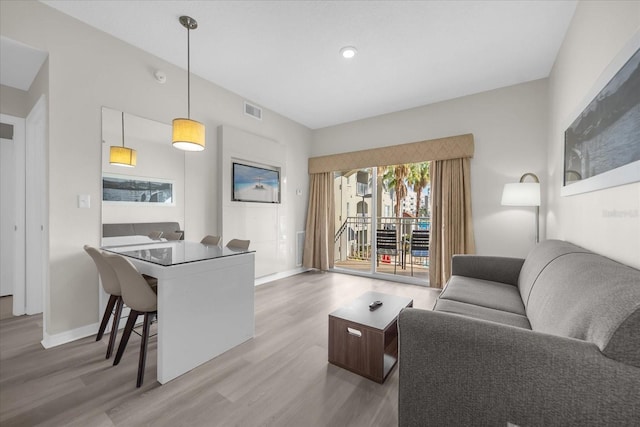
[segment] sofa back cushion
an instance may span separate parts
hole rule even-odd
[[[103,237],[112,237],[137,235],[146,236],[155,231],[161,231],[165,233],[175,232],[180,230],[180,226],[178,222],[156,222],[152,223],[125,223],[103,224]]]
[[[530,296],[532,290],[541,273],[550,263],[558,258],[570,253],[587,253],[590,251],[565,241],[555,240],[545,240],[536,245],[526,258],[521,270],[518,281],[518,287],[525,307],[527,306]]]
[[[134,223],[133,226],[135,235],[139,235],[146,236],[150,233],[154,231],[161,231],[166,234],[175,232],[180,231],[180,227],[178,222],[158,222],[154,223]]]
[[[640,367],[640,271],[623,265],[602,256],[589,252],[573,252],[558,256],[547,264],[540,272],[532,287],[526,306],[526,310],[532,329],[541,332],[589,341],[597,345],[606,356],[624,363]]]
[[[120,224],[103,224],[103,237],[107,237],[126,236],[133,235],[135,234],[133,224],[129,223],[122,223]]]

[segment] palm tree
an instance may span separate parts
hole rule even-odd
[[[401,215],[401,203],[407,194],[407,187],[405,182],[410,175],[411,169],[411,164],[401,164],[399,165],[387,166],[384,171],[383,178],[383,182],[386,188],[394,190],[396,196],[395,215],[398,219]]]
[[[413,189],[416,193],[416,216],[419,216],[420,208],[420,204],[422,192],[425,187],[429,184],[430,178],[430,162],[424,162],[420,163],[411,164],[412,168],[411,175],[409,182],[413,187]]]

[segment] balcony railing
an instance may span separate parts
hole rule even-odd
[[[359,260],[364,261],[370,261],[372,254],[372,245],[376,229],[382,229],[397,230],[398,245],[403,261],[408,250],[408,244],[413,230],[426,230],[430,229],[430,219],[427,217],[378,217],[374,227],[372,224],[372,220],[371,216],[355,216],[349,217],[341,224],[336,233],[335,238],[335,261]]]

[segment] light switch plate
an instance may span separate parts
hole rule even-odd
[[[90,195],[86,194],[82,194],[78,195],[78,208],[90,208]]]

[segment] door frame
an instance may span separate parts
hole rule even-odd
[[[46,96],[42,95],[35,104],[26,119],[25,127],[26,145],[26,205],[25,220],[26,240],[26,273],[25,277],[26,291],[25,312],[30,315],[43,312],[45,296],[48,288],[48,261],[49,257],[48,244],[48,196],[47,137],[48,133],[47,124],[47,105]],[[46,313],[43,313],[43,330],[46,330]]]

